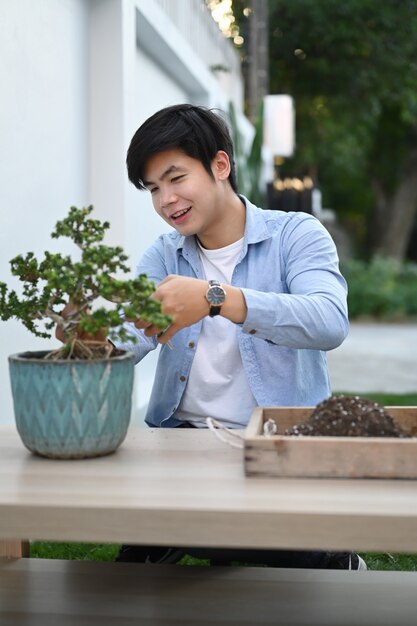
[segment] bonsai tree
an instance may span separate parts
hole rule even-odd
[[[121,247],[109,247],[102,243],[106,230],[110,227],[109,223],[90,218],[93,206],[80,209],[71,206],[68,216],[56,224],[51,238],[69,237],[81,251],[80,260],[75,262],[71,257],[58,253],[45,252],[42,260],[38,261],[32,252],[18,256],[10,261],[12,274],[18,277],[23,284],[21,296],[9,289],[4,282],[0,282],[0,319],[5,320],[12,318],[19,319],[29,331],[40,337],[50,337],[52,327],[61,326],[64,346],[47,354],[44,358],[57,359],[86,359],[101,358],[119,353],[107,339],[127,339],[127,331],[121,324],[122,318],[129,320],[140,318],[153,324],[162,330],[170,324],[171,318],[162,314],[160,303],[150,297],[156,287],[144,274],[129,280],[118,278],[119,274],[131,272],[126,265],[127,258]],[[102,299],[113,304],[111,308],[99,304]]]

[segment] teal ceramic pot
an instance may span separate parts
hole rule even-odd
[[[99,456],[111,453],[123,442],[130,422],[132,392],[134,372],[134,355],[128,352],[112,358],[92,361],[41,360],[47,352],[28,352],[9,356],[9,365],[16,423],[18,431],[25,446],[34,453],[51,458],[72,459]]]

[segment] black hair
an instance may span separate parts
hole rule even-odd
[[[200,161],[210,176],[214,178],[211,166],[212,161],[218,151],[222,150],[229,156],[231,170],[228,179],[233,190],[237,193],[237,185],[233,149],[233,143],[225,121],[211,110],[201,106],[196,106],[189,104],[179,104],[162,109],[147,119],[139,128],[134,135],[129,146],[126,160],[129,180],[139,189],[145,189],[144,180],[144,172],[148,159],[154,155],[170,149],[178,149],[182,151],[188,156]]]

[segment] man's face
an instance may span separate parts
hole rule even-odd
[[[212,161],[213,180],[198,159],[191,158],[181,151],[175,149],[162,152],[151,157],[148,161],[145,171],[144,182],[151,194],[154,207],[157,213],[171,226],[183,235],[197,235],[203,245],[210,247],[216,247],[216,233],[221,231],[222,225],[227,216],[222,198],[224,194],[225,182],[228,178],[229,166],[227,155],[220,151]]]

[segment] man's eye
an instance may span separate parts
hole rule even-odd
[[[156,188],[149,188],[150,193],[153,194],[157,191],[158,188],[154,187]]]
[[[171,182],[179,182],[182,178],[183,180],[184,175],[181,175],[177,176],[171,179]]]

